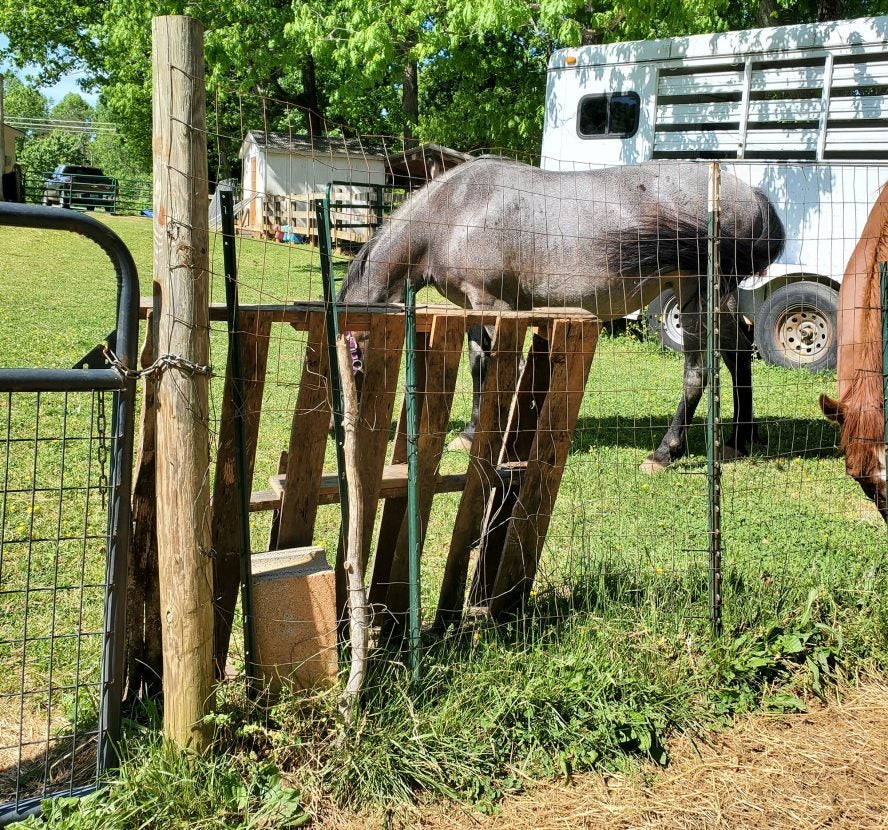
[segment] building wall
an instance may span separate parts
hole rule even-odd
[[[263,192],[270,194],[302,194],[322,191],[327,183],[334,180],[350,181],[355,184],[385,184],[385,167],[382,159],[340,155],[312,156],[272,152],[267,154],[267,163],[263,184]]]
[[[292,221],[299,231],[305,225],[310,195],[321,193],[330,181],[347,181],[353,184],[349,187],[337,187],[335,199],[367,198],[362,189],[369,184],[386,184],[386,171],[384,160],[380,158],[341,154],[310,155],[284,152],[266,152],[258,145],[251,143],[244,149],[242,174],[243,198],[250,200],[246,211],[244,226],[255,232],[269,232],[266,204],[268,196],[304,196],[304,199],[287,200],[286,216],[280,221]],[[340,211],[343,221],[365,221],[369,213],[366,209]]]

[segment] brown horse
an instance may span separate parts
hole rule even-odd
[[[844,451],[847,474],[859,482],[866,496],[873,500],[883,517],[888,523],[888,504],[886,492],[884,405],[881,342],[881,313],[879,263],[888,261],[888,184],[886,182],[871,210],[863,230],[846,268],[839,296],[838,326],[837,401],[821,394],[820,406],[825,416],[840,426],[840,448]]]

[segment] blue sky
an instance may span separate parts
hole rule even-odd
[[[80,74],[72,74],[65,77],[55,86],[41,88],[42,92],[55,103],[62,99],[68,92],[75,92],[79,94],[88,102],[95,105],[98,97],[95,93],[86,93],[76,84]],[[0,71],[7,72],[14,72],[21,77],[29,73],[27,69],[23,72],[18,72],[5,63],[0,62]],[[0,49],[6,48],[8,44],[8,39],[6,35],[0,34]],[[37,66],[29,71],[36,73]]]

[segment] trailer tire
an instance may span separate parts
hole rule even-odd
[[[762,358],[769,364],[791,368],[805,368],[812,372],[835,369],[837,356],[837,326],[838,292],[830,286],[806,281],[800,281],[782,286],[770,294],[757,314],[755,321],[755,341]]]
[[[683,351],[683,335],[679,307],[677,298],[672,288],[667,288],[648,305],[645,314],[648,330],[658,338],[661,344],[665,349],[679,353]]]

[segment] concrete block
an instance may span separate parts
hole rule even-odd
[[[337,644],[335,578],[321,547],[304,547],[255,554],[252,558],[254,616],[257,671],[272,692],[279,692],[284,682],[295,689],[306,689],[331,684],[337,677]]]

